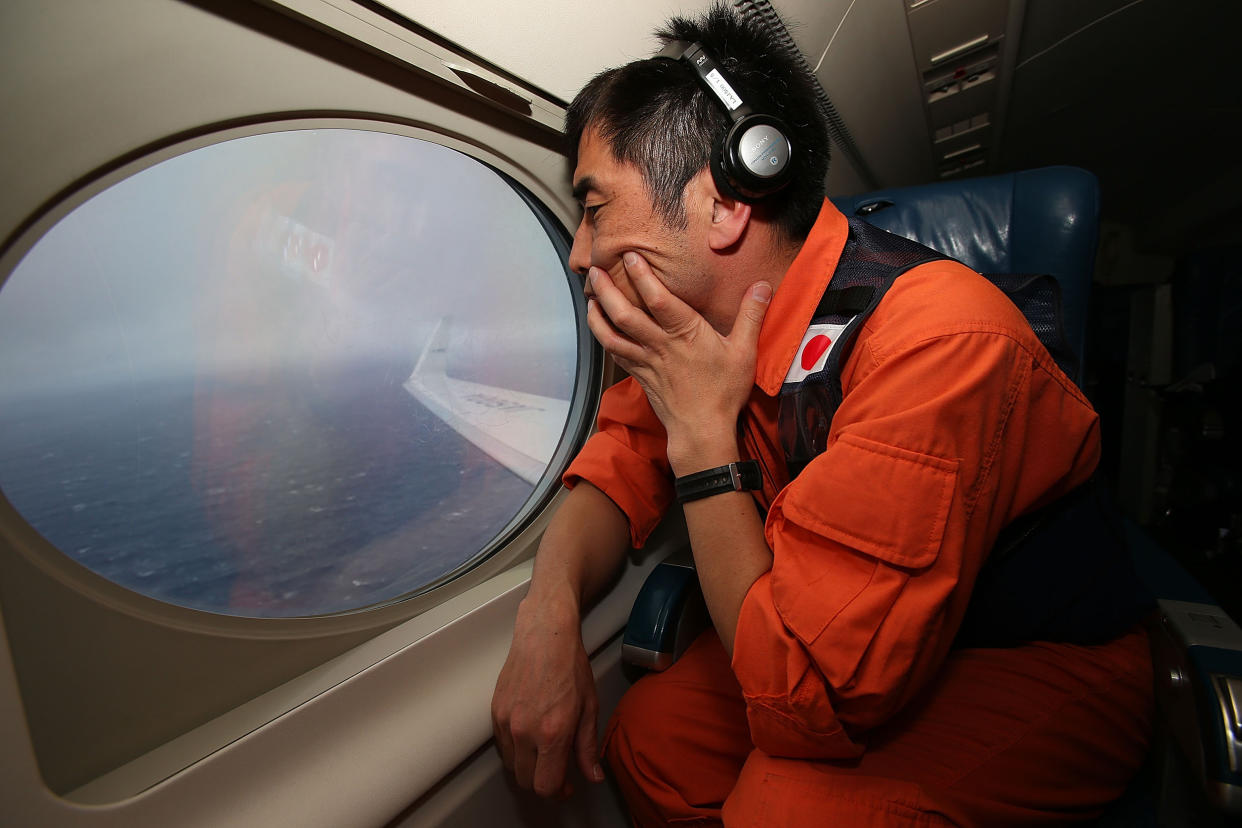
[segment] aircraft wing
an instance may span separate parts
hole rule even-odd
[[[550,462],[568,418],[570,401],[557,399],[449,377],[445,371],[448,324],[441,319],[409,378],[402,386],[416,399],[461,435],[532,485],[540,479]]]

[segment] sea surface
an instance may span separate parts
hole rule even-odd
[[[408,394],[396,379],[373,376],[360,368],[356,382],[334,382],[327,392],[311,378],[259,385],[218,377],[132,383],[25,399],[0,398],[0,492],[62,554],[99,575],[151,598],[209,612],[256,617],[308,616],[349,611],[397,599],[449,573],[477,555],[506,526],[531,494],[532,487],[453,431]]]

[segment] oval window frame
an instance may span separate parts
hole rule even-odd
[[[593,428],[604,377],[604,355],[587,328],[585,299],[566,263],[563,268],[575,316],[579,359],[567,422],[547,471],[518,511],[491,541],[449,572],[419,588],[378,603],[344,611],[310,616],[257,617],[221,614],[165,602],[123,586],[78,563],[48,540],[0,493],[0,533],[26,561],[74,592],[128,615],[169,628],[216,635],[282,639],[313,638],[388,627],[414,617],[530,557],[534,541],[530,534],[542,532],[541,520],[561,491],[560,476]],[[20,227],[0,253],[0,289],[30,250],[67,215],[112,186],[172,158],[227,141],[271,133],[305,130],[346,129],[379,132],[426,141],[466,155],[503,179],[524,202],[565,263],[572,241],[564,208],[548,186],[511,159],[477,143],[419,124],[378,119],[371,115],[346,113],[329,117],[294,118],[275,116],[238,125],[214,125],[137,150],[87,175],[58,194]],[[456,583],[461,589],[442,589]]]

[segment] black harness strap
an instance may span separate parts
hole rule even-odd
[[[854,315],[862,313],[872,304],[877,288],[864,285],[855,285],[850,287],[841,289],[828,289],[825,293],[814,314],[816,318],[834,315]]]

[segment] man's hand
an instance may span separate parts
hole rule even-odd
[[[598,761],[597,732],[598,703],[594,680],[581,638],[577,610],[561,602],[528,600],[524,600],[519,610],[513,643],[497,683],[492,705],[494,732],[505,766],[513,772],[519,785],[542,796],[569,796],[573,789],[567,774],[571,752],[583,777],[598,783],[605,777]]]
[[[676,474],[687,474],[701,469],[687,466],[709,462],[715,453],[728,454],[735,452],[737,417],[751,394],[760,328],[772,294],[771,286],[764,281],[751,286],[745,293],[729,336],[720,335],[701,315],[666,289],[641,256],[628,251],[623,258],[626,274],[646,306],[646,312],[629,301],[603,269],[592,267],[589,273],[595,298],[588,303],[588,324],[601,345],[640,384],[668,434],[668,457]],[[730,462],[737,457],[721,457],[720,462]]]
[[[604,777],[599,765],[596,732],[598,704],[594,681],[580,634],[581,606],[603,590],[623,564],[630,539],[627,518],[602,491],[581,480],[559,506],[541,540],[529,593],[518,609],[512,646],[497,683],[492,705],[494,733],[504,762],[521,786],[545,796],[570,794],[572,787],[567,780],[571,757],[586,779],[599,783]]]

